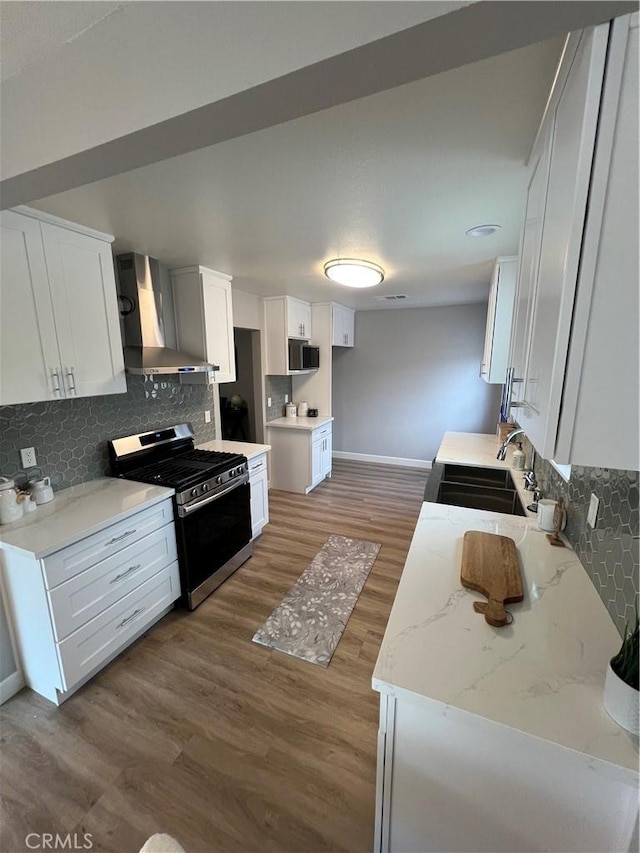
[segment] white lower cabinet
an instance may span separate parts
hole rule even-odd
[[[271,447],[271,488],[304,494],[308,493],[327,477],[331,476],[332,460],[332,425],[330,421],[314,429],[307,427],[294,428],[288,427],[269,427],[269,443]]]
[[[59,704],[163,615],[181,595],[172,502],[170,498],[100,530],[42,559],[9,549],[2,551],[5,587],[25,680],[34,691]]]
[[[330,475],[331,471],[332,429],[330,424],[315,430],[312,434],[312,467],[311,478],[312,486],[315,486],[325,478]]]
[[[622,851],[638,849],[633,827],[637,819],[637,773],[436,701],[399,691],[399,696],[380,694],[380,726],[378,734],[375,849],[379,853],[442,853],[446,851],[485,851],[489,853],[512,853],[516,851]]]
[[[260,533],[269,520],[268,499],[268,483],[267,454],[263,453],[249,460],[249,477],[251,500],[252,539],[255,539]]]

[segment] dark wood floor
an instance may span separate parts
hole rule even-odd
[[[194,612],[174,611],[58,709],[26,689],[0,708],[2,825],[0,847],[3,853],[26,850],[26,833],[92,833],[93,851],[136,852],[150,834],[161,831],[175,836],[189,853],[213,851],[372,851],[373,841],[378,696],[370,689],[371,674],[422,500],[426,471],[341,461],[334,465],[334,476],[307,496],[270,491],[271,522],[255,545],[254,557]],[[382,548],[329,667],[325,669],[251,643],[251,637],[332,532],[381,542]]]

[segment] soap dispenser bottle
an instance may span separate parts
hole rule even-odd
[[[514,451],[512,459],[513,470],[524,470],[525,464],[525,454],[522,449],[522,445],[520,442],[518,445],[518,449]]]

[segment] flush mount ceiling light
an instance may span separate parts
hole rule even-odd
[[[325,263],[324,268],[325,275],[334,282],[350,287],[359,288],[366,288],[380,284],[384,279],[384,270],[377,264],[363,260],[351,259],[335,259]]]
[[[501,230],[501,226],[494,224],[489,224],[485,225],[481,225],[473,227],[465,232],[466,236],[473,237],[488,237]]]

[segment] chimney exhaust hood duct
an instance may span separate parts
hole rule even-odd
[[[124,353],[125,369],[127,373],[141,375],[164,374],[178,374],[217,371],[219,367],[166,346],[163,316],[163,298],[161,282],[161,264],[157,259],[137,253],[126,253],[117,256],[117,266],[119,278],[119,295],[129,308],[124,315]]]

